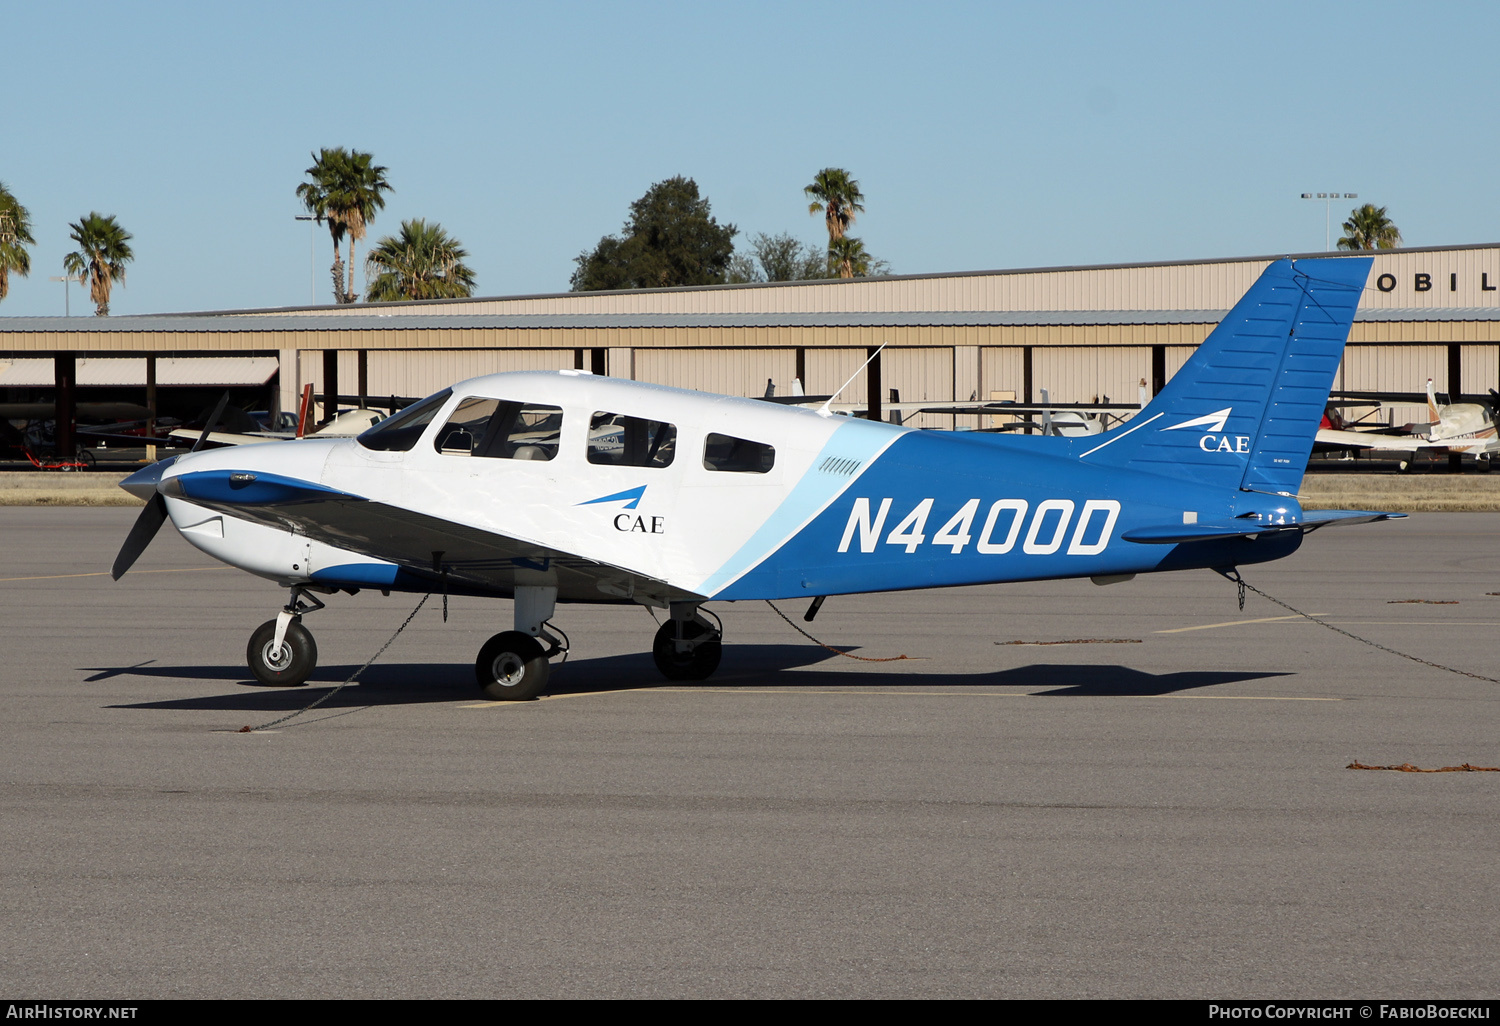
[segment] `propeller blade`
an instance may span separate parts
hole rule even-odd
[[[126,573],[148,546],[168,515],[165,499],[159,494],[154,494],[141,511],[114,562],[111,572],[112,579],[117,580]]]
[[[197,452],[204,446],[223,413],[229,399],[229,392],[225,391],[208,420],[198,440],[189,452]]]

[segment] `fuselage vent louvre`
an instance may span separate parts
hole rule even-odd
[[[846,476],[853,474],[861,465],[863,461],[849,458],[837,457],[826,457],[818,467],[821,472],[837,475]]]

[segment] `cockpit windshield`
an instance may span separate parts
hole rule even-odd
[[[451,389],[445,389],[408,407],[357,436],[357,441],[367,449],[382,451],[410,451],[452,393]]]

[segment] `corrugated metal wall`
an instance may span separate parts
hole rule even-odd
[[[1335,390],[1423,393],[1430,377],[1437,392],[1448,392],[1448,355],[1446,346],[1374,345],[1351,345],[1346,348],[1340,375],[1335,378]],[[1383,421],[1390,424],[1427,423],[1430,419],[1426,404],[1388,408],[1369,422]],[[1367,410],[1357,409],[1354,415],[1365,414]]]
[[[889,398],[892,389],[897,392],[901,401],[951,401],[954,397],[954,350],[945,348],[911,349],[887,349],[881,352],[883,400]],[[912,427],[951,428],[955,420],[949,415],[924,414],[905,417],[903,422]]]
[[[803,384],[806,394],[823,395],[832,394],[843,385],[869,357],[865,349],[809,349],[806,353],[806,366],[808,381]],[[861,373],[840,396],[840,400],[862,401],[866,394],[866,372]]]
[[[988,400],[995,391],[1010,391],[1019,400],[1024,400],[1025,375],[1024,362],[1025,349],[1018,347],[985,347],[982,351],[980,397]]]
[[[637,380],[728,395],[755,397],[764,395],[768,380],[774,383],[777,395],[790,395],[792,379],[796,376],[796,351],[791,349],[745,350],[653,350],[638,350],[635,362],[635,375]]]
[[[1168,381],[1175,374],[1196,350],[1196,346],[1165,346],[1164,350],[1165,358],[1165,371]]]
[[[614,293],[571,293],[408,306],[389,304],[349,307],[324,306],[295,312],[318,315],[379,314],[394,310],[448,313],[744,313],[955,310],[1225,310],[1232,306],[1265,267],[1267,260],[1255,258],[1196,263],[1006,271],[901,279],[877,279]],[[1493,307],[1500,303],[1500,247],[1376,253],[1363,305],[1367,308]]]
[[[424,351],[417,353],[374,351],[368,353],[368,394],[373,397],[395,396],[414,397],[426,396],[467,378],[508,371],[565,369],[574,367],[574,350],[493,350]],[[301,350],[298,354],[300,382],[312,382],[317,392],[323,392],[322,352]],[[339,354],[339,392],[344,395],[355,395],[358,387],[358,353],[345,351]],[[283,385],[283,408],[295,409],[295,400],[288,402],[288,395],[296,396],[295,386],[289,389]]]
[[[1463,347],[1461,365],[1463,391],[1470,394],[1487,395],[1491,389],[1500,390],[1500,345],[1472,345]]]
[[[1145,347],[1095,348],[1056,347],[1033,350],[1034,399],[1040,401],[1040,389],[1047,388],[1053,403],[1083,403],[1109,401],[1131,403],[1136,401],[1141,380],[1151,383],[1151,350]]]

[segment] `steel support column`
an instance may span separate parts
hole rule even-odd
[[[146,403],[147,409],[146,432],[147,438],[154,438],[156,434],[156,426],[158,414],[157,383],[157,356],[148,354],[145,358]],[[156,462],[156,444],[148,442],[146,448],[147,461]]]
[[[883,420],[882,403],[881,359],[878,347],[870,347],[866,350],[869,361],[866,369],[867,377],[867,419],[874,421]]]
[[[55,452],[58,460],[66,461],[73,459],[76,441],[76,355],[57,353],[54,357],[54,376],[55,398],[54,423]]]
[[[339,352],[334,350],[323,350],[323,363],[322,382],[324,397],[324,420],[330,420],[337,415],[338,409],[339,384],[338,365]]]

